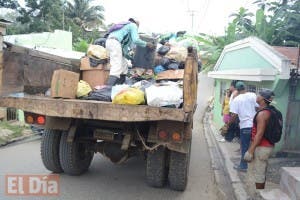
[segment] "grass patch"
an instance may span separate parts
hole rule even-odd
[[[7,129],[12,131],[13,133],[5,137],[0,137],[0,145],[3,144],[7,143],[6,142],[18,137],[21,137],[23,134],[23,130],[28,129],[27,127],[18,125],[11,124],[11,123],[6,121],[2,121],[1,123],[0,121],[0,129]]]
[[[7,140],[6,140],[1,137],[0,138],[0,145],[1,145],[5,144]]]

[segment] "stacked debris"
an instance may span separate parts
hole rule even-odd
[[[155,55],[146,55],[147,51],[143,52],[143,56],[136,56],[142,50],[137,48],[133,57],[133,60],[128,60],[129,65],[130,67],[123,83],[110,86],[105,85],[109,74],[109,56],[104,47],[100,45],[91,45],[86,56],[81,59],[81,67],[80,82],[78,79],[76,97],[80,99],[104,101],[111,102],[115,104],[129,104],[138,105],[145,104],[150,106],[163,107],[172,107],[181,108],[183,101],[183,82],[185,62],[187,55],[187,48],[177,43],[170,44],[166,43],[157,47],[156,51],[154,51]],[[143,57],[148,59],[143,62]],[[149,62],[149,58],[153,58],[153,60]],[[54,87],[58,84],[53,83]],[[52,91],[57,91],[57,89],[53,89]]]

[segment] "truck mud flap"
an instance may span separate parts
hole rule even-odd
[[[166,144],[167,148],[170,150],[182,153],[189,153],[190,150],[191,140],[185,140],[181,143],[170,143]]]
[[[45,128],[50,129],[57,130],[68,131],[70,127],[72,120],[71,118],[52,117],[46,116],[46,121]]]

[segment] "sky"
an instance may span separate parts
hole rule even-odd
[[[176,32],[182,30],[199,33],[200,32],[213,35],[223,35],[225,28],[230,20],[229,15],[238,11],[241,6],[250,9],[253,13],[255,10],[255,6],[251,5],[254,0],[146,0],[148,1],[142,0],[95,0],[93,4],[99,4],[104,6],[105,10],[104,14],[106,23],[115,23],[126,20],[131,17],[137,18],[140,22],[140,31],[147,32],[156,32],[160,33],[171,32]]]
[[[140,22],[140,26],[139,30],[142,32],[153,32],[160,33],[175,32],[185,30],[192,33],[204,33],[212,35],[223,35],[226,27],[230,21],[229,15],[238,12],[240,7],[244,7],[255,13],[256,6],[252,4],[255,0],[94,0],[92,5],[100,5],[104,6],[105,10],[104,14],[105,18],[105,24],[116,23],[127,20],[131,17],[138,19]],[[24,4],[24,0],[17,0],[22,4]]]

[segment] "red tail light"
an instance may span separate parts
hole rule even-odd
[[[159,138],[165,140],[168,138],[168,133],[166,131],[162,130],[161,129],[158,133]]]
[[[40,115],[33,113],[25,112],[25,122],[29,124],[32,124],[45,125],[46,119],[44,115]]]
[[[45,116],[38,116],[37,119],[37,124],[42,125],[46,124],[45,123]]]

